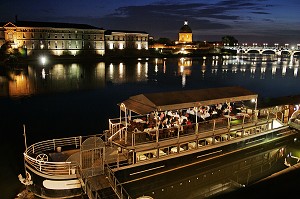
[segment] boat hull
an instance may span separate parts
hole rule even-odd
[[[76,175],[62,176],[55,176],[47,175],[40,173],[37,171],[33,169],[28,165],[24,165],[26,166],[26,171],[27,175],[29,175],[32,182],[32,183],[33,184],[28,186],[29,190],[35,194],[37,196],[41,198],[72,198],[77,197],[83,195],[83,190],[81,186],[80,180],[78,179]]]

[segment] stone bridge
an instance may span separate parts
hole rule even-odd
[[[264,46],[244,46],[246,45],[240,46],[228,46],[224,45],[223,48],[225,49],[236,50],[237,52],[237,54],[245,53],[249,53],[268,54],[273,54],[278,55],[280,56],[285,54],[290,56],[299,55],[300,55],[300,46],[298,43],[296,48],[288,48],[287,46],[281,47],[276,46],[272,47]]]

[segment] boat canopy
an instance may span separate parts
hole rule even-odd
[[[193,107],[197,107],[216,104],[220,103],[241,101],[248,100],[257,99],[258,94],[241,87],[237,86],[231,87],[224,87],[203,89],[193,90],[188,90],[168,92],[152,93],[141,94],[133,96],[119,104],[123,111],[122,107],[132,111],[138,114],[147,114],[153,111],[161,111],[176,110],[185,109]]]

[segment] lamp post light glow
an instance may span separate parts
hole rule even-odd
[[[45,56],[42,56],[40,59],[41,62],[43,66],[45,65],[47,60]]]
[[[285,44],[285,48],[287,49],[289,45],[290,44]]]
[[[257,98],[254,98],[250,100],[252,101],[250,102],[255,103],[255,110],[257,110]]]

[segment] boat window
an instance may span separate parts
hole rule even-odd
[[[216,136],[215,137],[215,142],[220,142],[221,141],[221,137],[222,136],[218,135]]]
[[[165,153],[163,149],[159,149],[159,157],[166,156],[168,154],[166,153]],[[155,153],[155,155],[156,155],[156,154]]]
[[[207,145],[212,144],[213,144],[213,138],[211,137],[207,138],[205,138],[206,142]]]
[[[227,134],[222,134],[221,137],[221,141],[223,142],[228,140],[229,139],[229,135]]]
[[[178,153],[178,149],[179,151],[180,152],[184,151],[184,149],[180,147],[176,146],[170,146],[169,149],[169,153],[172,154],[174,153]]]
[[[149,151],[137,152],[136,155],[137,162],[140,161],[146,160],[149,159],[158,157],[156,155],[156,150],[153,150]]]
[[[236,132],[236,137],[241,137],[242,136],[242,132],[244,131],[241,130]]]
[[[205,139],[201,139],[199,140],[198,141],[198,147],[201,147],[206,145],[206,140]]]
[[[259,126],[257,127],[256,128],[256,133],[260,133],[261,131],[261,127]]]
[[[161,151],[164,152],[165,155],[171,154],[169,152],[169,147],[164,147],[166,148],[160,148]]]
[[[150,154],[150,158],[153,157],[153,158],[157,158],[159,154],[159,157],[166,155],[166,154],[163,150],[159,149],[160,150],[157,149],[152,150],[146,152]],[[160,154],[157,153],[158,151],[159,153]]]
[[[245,129],[244,131],[244,135],[248,135],[252,134],[252,129]]]
[[[236,138],[236,131],[232,131],[234,132],[230,132],[229,137],[230,135],[230,139],[232,139]]]
[[[192,142],[189,142],[188,145],[188,150],[196,149],[197,147],[196,141]]]
[[[189,149],[188,143],[183,143],[185,144],[180,144],[180,148],[184,149],[184,151],[190,150]]]
[[[264,124],[263,126],[262,124],[261,130],[264,131],[268,130],[268,124]]]

